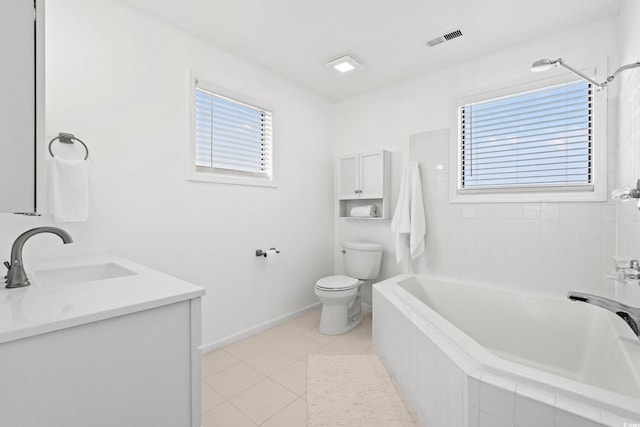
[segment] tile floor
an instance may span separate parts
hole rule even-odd
[[[370,313],[365,313],[362,323],[347,334],[335,336],[322,335],[318,331],[320,308],[307,312],[283,324],[273,327],[258,334],[203,355],[202,368],[202,395],[203,427],[305,427],[307,423],[306,388],[307,358],[308,354],[352,354],[375,353],[371,335],[372,318]]]

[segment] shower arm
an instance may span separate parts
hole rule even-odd
[[[595,85],[598,91],[602,90],[610,84],[614,80],[617,75],[623,71],[634,68],[640,67],[640,62],[636,62],[625,65],[617,69],[612,75],[608,76],[604,82],[600,83],[589,77],[565,63],[561,57],[553,61],[545,60],[537,61],[534,66],[541,62],[548,66],[555,66],[559,65],[571,72],[586,80]],[[534,70],[537,71],[542,71],[540,70]],[[543,68],[543,70],[547,68]]]
[[[559,65],[571,72],[588,81],[595,85],[599,91],[604,88],[606,84],[608,84],[609,80],[609,78],[607,79],[607,83],[602,83],[602,84],[597,82],[591,78],[585,75],[579,71],[568,65],[560,58],[557,61],[558,65]],[[610,79],[613,80],[614,76],[611,76]]]

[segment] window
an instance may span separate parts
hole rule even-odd
[[[274,186],[273,175],[272,112],[257,105],[245,97],[222,90],[194,79],[192,106],[190,165],[191,174],[189,179],[240,184]]]
[[[535,89],[528,89],[505,95],[459,103],[457,111],[458,116],[457,143],[457,196],[510,194],[513,201],[521,201],[513,194],[536,193],[556,193],[555,200],[563,200],[562,193],[595,193],[596,176],[602,176],[604,171],[596,170],[602,163],[595,158],[595,94],[591,84],[585,81],[579,81],[553,85]],[[523,196],[524,201],[546,201],[547,197],[530,196]],[[478,201],[492,201],[492,196],[486,197],[474,197]],[[577,196],[583,199],[595,198],[591,196]],[[498,197],[503,202],[511,199]]]

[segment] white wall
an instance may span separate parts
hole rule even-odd
[[[91,214],[87,223],[61,225],[75,237],[75,244],[64,247],[53,237],[39,236],[25,246],[25,263],[36,257],[110,251],[207,288],[207,294],[203,301],[203,344],[208,344],[317,302],[312,288],[317,279],[333,272],[333,213],[332,136],[334,106],[272,74],[113,1],[58,0],[47,4],[47,139],[61,131],[72,132],[86,142],[91,152]],[[275,148],[279,184],[278,189],[185,181],[185,161],[187,142],[187,69],[196,70],[203,79],[268,103],[274,108]],[[33,226],[51,223],[49,218],[34,219],[2,215],[0,238],[7,256],[11,241],[21,232]],[[265,258],[257,258],[254,250],[275,247],[282,251],[278,265],[267,267]]]
[[[467,281],[477,281],[530,291],[562,295],[568,290],[609,291],[602,274],[611,267],[615,244],[615,205],[611,203],[559,203],[451,205],[448,201],[449,139],[430,138],[423,133],[450,128],[454,99],[463,96],[567,72],[559,68],[541,75],[530,73],[530,65],[535,59],[561,57],[579,69],[608,60],[616,61],[616,19],[610,19],[472,61],[339,103],[336,108],[336,155],[381,148],[392,151],[392,200],[395,207],[403,164],[410,159],[421,160],[428,228],[427,253],[411,265],[395,263],[394,238],[389,228],[390,222],[337,221],[335,249],[342,240],[366,240],[383,243],[385,247],[382,276],[387,277],[409,270]],[[609,119],[612,129],[609,133],[609,182],[613,184],[616,166],[616,93],[609,93]],[[340,252],[336,250],[336,271],[342,271]],[[598,70],[597,79],[605,79],[607,70]],[[410,141],[412,134],[414,151],[410,153]],[[363,299],[370,301],[369,289]],[[436,170],[438,164],[445,169]]]

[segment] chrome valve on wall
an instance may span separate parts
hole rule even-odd
[[[613,190],[611,195],[612,199],[623,202],[627,202],[632,199],[640,199],[640,180],[639,178],[636,183],[636,188],[625,188],[617,189]],[[640,211],[640,200],[638,200],[637,203],[638,208]]]

